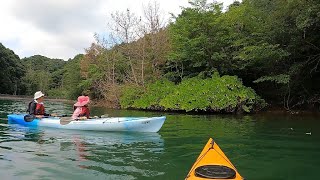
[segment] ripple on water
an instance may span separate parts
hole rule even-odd
[[[218,144],[244,177],[248,179],[268,179],[272,180],[281,179],[318,179],[318,168],[320,152],[320,124],[319,117],[308,117],[304,116],[301,118],[277,116],[251,115],[253,116],[202,115],[167,114],[167,120],[159,133],[111,133],[70,131],[55,129],[32,129],[5,124],[6,114],[1,114],[16,111],[24,112],[26,102],[4,102],[0,100],[0,119],[0,135],[0,169],[1,179],[21,178],[26,179],[159,179],[183,179],[199,154],[209,137],[213,137]],[[93,113],[98,112],[123,116],[155,116],[153,112],[106,110],[92,107]],[[66,107],[72,109],[72,107],[61,103],[51,103],[48,111],[57,111],[66,114],[71,112],[62,108]],[[312,132],[312,135],[306,135],[305,132]]]

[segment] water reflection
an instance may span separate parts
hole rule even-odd
[[[1,103],[0,110],[0,116],[1,120],[5,120],[7,114],[16,113],[24,113],[26,112],[27,102],[19,101],[18,101],[0,100],[0,105]]]
[[[75,173],[72,178],[78,177],[82,178],[91,176],[98,173],[102,177],[112,177],[116,179],[135,179],[138,177],[150,177],[165,173],[151,168],[153,163],[158,163],[160,158],[154,155],[163,153],[164,149],[164,141],[159,133],[111,133],[99,132],[75,131],[45,128],[34,129],[17,125],[0,125],[0,138],[1,136],[0,147],[5,151],[0,150],[0,169],[6,169],[13,174],[22,171],[22,177],[37,178],[39,173],[46,177],[51,177],[57,173],[56,177],[65,178],[69,176],[68,171]]]
[[[225,153],[245,178],[250,179],[317,179],[318,175],[317,170],[320,163],[318,156],[320,156],[320,124],[319,117],[298,116],[264,115],[236,116],[228,115],[202,115],[166,114],[167,119],[159,133],[118,133],[75,131],[45,128],[33,129],[22,127],[9,126],[5,120],[6,114],[0,114],[4,121],[0,120],[0,169],[1,179],[12,179],[13,175],[19,179],[127,179],[183,179],[188,172],[209,137],[213,137]],[[153,112],[112,110],[101,108],[92,108],[93,115],[109,114],[109,116],[158,116],[164,114]],[[25,109],[24,105],[5,103],[5,107],[0,105],[0,112],[11,112],[11,108],[15,106]],[[45,107],[50,107],[54,111],[66,107],[62,113],[68,113],[68,106],[61,103],[53,103]],[[306,135],[306,132],[312,132],[312,135]]]

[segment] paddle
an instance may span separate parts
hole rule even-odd
[[[24,116],[24,121],[28,122],[32,122],[35,118],[38,118],[34,115],[28,115],[30,114]]]
[[[71,123],[70,122],[74,120],[75,119],[73,119],[70,117],[61,117],[60,120],[60,124],[63,125]]]
[[[63,115],[55,116],[56,117],[60,117],[61,121],[64,121],[65,123],[69,123],[71,120],[72,122],[71,115],[65,115],[67,114]],[[27,122],[31,122],[35,119],[38,118],[34,115],[28,115],[30,114],[24,116],[24,120]],[[104,118],[108,117],[108,114],[103,114],[105,115],[101,115],[100,117],[94,117],[94,119],[97,118]],[[54,116],[44,116],[41,118],[47,118],[52,117]],[[88,118],[90,119],[93,117]]]
[[[30,114],[24,116],[24,120],[27,122],[31,122],[35,119],[36,119],[38,118],[34,115],[28,115]],[[69,115],[58,115],[60,116],[56,116],[55,117],[66,117],[71,116]],[[53,117],[54,117],[55,116],[51,116],[44,116],[41,118],[46,118]]]

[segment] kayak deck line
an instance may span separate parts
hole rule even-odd
[[[240,175],[235,167],[231,162],[226,156],[215,141],[211,138],[210,138],[200,154],[193,165],[185,179],[186,180],[207,180],[211,179],[218,180],[227,179],[240,180],[244,180],[244,178]]]
[[[120,120],[120,118],[115,118],[117,117],[112,118],[112,117],[105,119],[107,118],[98,118],[86,119],[80,120],[82,119],[73,119],[70,117],[61,117],[60,120],[60,124],[63,125],[70,124],[68,123],[75,121],[73,122],[78,122],[83,121],[81,122],[88,121],[86,122],[92,121],[103,120],[102,122],[103,124],[108,123],[112,123],[119,122],[117,123],[123,122],[135,120],[137,120],[137,121],[142,119],[143,120],[149,118],[147,117],[137,118],[133,118],[129,120],[127,119]],[[143,124],[146,124],[150,122],[151,121],[147,121],[143,122]]]

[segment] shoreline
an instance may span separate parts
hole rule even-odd
[[[239,115],[259,115],[263,114],[286,115],[320,115],[320,111],[317,109],[293,109],[288,111],[282,107],[275,105],[274,105],[253,113],[244,113]],[[173,111],[164,111],[152,110],[136,109],[132,109],[131,110],[144,111],[167,112],[168,113],[188,114],[201,115],[213,115],[222,114],[236,115],[238,114],[228,113],[207,112],[193,112]],[[20,95],[16,95],[0,94],[0,99],[7,100],[32,100],[33,96]],[[101,100],[97,100],[96,102],[91,105],[93,106],[104,107],[112,109],[120,109],[122,108],[111,106],[110,107],[110,103],[102,102]],[[74,100],[62,99],[46,97],[46,101],[59,102],[69,103],[72,104],[75,102]],[[130,109],[122,109],[125,110],[130,110]]]

